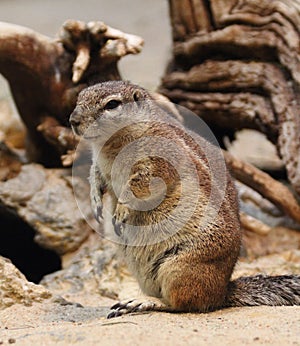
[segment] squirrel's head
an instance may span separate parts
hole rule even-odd
[[[141,122],[144,120],[141,114],[139,114],[143,104],[151,98],[150,94],[144,89],[128,82],[120,81],[110,81],[97,84],[82,90],[79,95],[76,106],[70,117],[70,121],[73,131],[78,135],[88,138],[95,138],[101,136],[104,124],[115,125],[123,121],[128,120],[134,121],[135,116],[139,117]]]

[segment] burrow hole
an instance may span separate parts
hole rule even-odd
[[[29,225],[13,214],[9,214],[0,207],[0,255],[11,260],[14,265],[26,276],[27,280],[38,284],[45,275],[52,273],[61,269],[61,259],[54,251],[43,248],[34,241],[35,232]]]

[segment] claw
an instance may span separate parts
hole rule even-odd
[[[130,313],[143,312],[148,311],[155,310],[155,307],[160,306],[161,306],[161,302],[160,305],[155,303],[152,301],[141,301],[134,299],[133,300],[123,301],[117,303],[111,307],[111,311],[107,316],[107,318],[111,318],[120,316],[126,314]]]
[[[119,302],[115,304],[111,307],[111,310],[121,309],[125,307],[126,307],[126,305],[133,302],[135,300],[129,300],[131,301],[126,301],[126,303]]]
[[[114,227],[115,234],[119,237],[122,235],[122,224],[120,224],[117,220],[115,214],[112,219],[112,223]]]
[[[103,219],[103,212],[102,214],[103,209],[102,205],[100,206],[99,206],[92,208],[92,209],[94,216],[94,217],[98,223],[101,223]]]
[[[96,214],[96,219],[99,223],[102,219],[103,221],[103,216],[102,209],[103,211],[102,205],[101,207],[97,207]]]
[[[122,315],[121,311],[117,310],[115,310],[111,311],[107,316],[107,319],[109,319],[117,317],[122,316]]]
[[[112,310],[107,316],[108,319],[116,317],[118,317],[129,312],[134,312],[136,307],[131,308],[128,309],[130,303],[134,302],[134,300],[128,300],[130,301],[122,302],[122,301],[115,304],[111,307],[111,311]]]

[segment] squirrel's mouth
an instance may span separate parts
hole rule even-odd
[[[102,134],[97,131],[93,131],[88,129],[82,133],[81,132],[81,136],[85,139],[96,139],[100,137],[101,137]]]
[[[89,136],[84,135],[83,137],[85,140],[89,140],[96,139],[100,137],[101,137],[101,135]]]
[[[92,124],[92,125],[86,128],[85,130],[81,131],[80,130],[81,134],[80,135],[85,139],[90,139],[88,140],[96,139],[102,136],[103,135],[100,130],[100,127],[98,125]]]

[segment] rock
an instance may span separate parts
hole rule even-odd
[[[121,289],[121,281],[128,275],[124,269],[122,262],[116,255],[116,248],[112,242],[103,239],[96,233],[91,235],[87,241],[75,253],[69,254],[63,257],[64,269],[45,276],[41,282],[45,287],[55,294],[63,296],[68,299],[73,296],[75,300],[80,294],[87,295],[103,296],[116,299]]]
[[[73,186],[70,184],[71,174],[70,170],[58,169],[47,169],[40,165],[36,164],[28,164],[22,166],[19,174],[11,179],[0,183],[0,204],[9,212],[13,211],[36,231],[35,241],[43,247],[53,250],[59,254],[62,254],[76,250],[84,241],[88,236],[90,232],[90,228],[78,208],[73,193]],[[78,178],[74,179],[75,189],[88,190],[88,185]],[[87,202],[87,208],[90,206]]]
[[[19,303],[28,306],[35,302],[41,302],[48,298],[52,297],[52,293],[44,287],[40,285],[37,285],[27,281],[24,275],[7,259],[0,256],[0,310]]]

